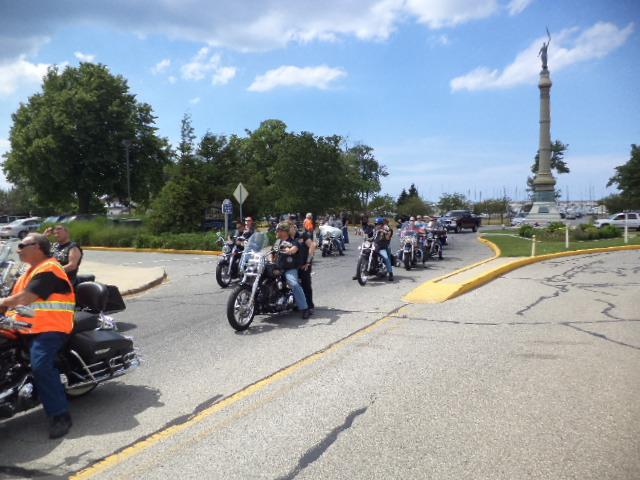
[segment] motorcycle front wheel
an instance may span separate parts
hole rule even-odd
[[[368,270],[367,272],[368,264],[368,259],[365,257],[360,257],[357,266],[357,272],[356,274],[358,283],[362,286],[366,285],[368,278]]]
[[[227,304],[227,318],[230,325],[237,331],[244,331],[249,327],[254,317],[255,309],[254,303],[250,301],[251,295],[251,290],[244,286],[239,286],[234,289],[229,298]]]
[[[69,399],[79,398],[88,394],[94,390],[97,387],[98,383],[92,383],[94,384],[87,385],[81,388],[75,389],[70,389],[66,390],[66,394]]]
[[[231,281],[231,277],[229,274],[227,265],[221,265],[219,262],[216,268],[216,281],[222,288],[226,288],[230,285]]]
[[[412,264],[411,259],[409,255],[405,253],[405,254],[403,257],[405,269],[408,271],[411,270]]]

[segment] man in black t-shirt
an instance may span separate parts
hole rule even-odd
[[[311,278],[313,257],[316,249],[316,244],[313,240],[313,233],[304,230],[298,231],[294,223],[289,232],[291,237],[296,241],[299,249],[299,253],[300,265],[298,273],[302,286],[309,311],[309,314],[313,314],[314,305],[313,298]]]

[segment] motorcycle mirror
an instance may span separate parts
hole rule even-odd
[[[19,306],[15,309],[19,316],[21,316],[30,318],[34,318],[36,314],[35,309],[32,308],[27,306]]]

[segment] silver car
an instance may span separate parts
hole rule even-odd
[[[22,239],[30,232],[37,231],[41,224],[41,217],[31,217],[28,218],[16,220],[0,228],[0,238],[9,238],[16,237]]]

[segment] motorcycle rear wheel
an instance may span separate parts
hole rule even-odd
[[[231,281],[231,277],[228,273],[227,266],[225,265],[221,265],[219,262],[216,268],[216,280],[220,287],[226,288],[230,285]]]
[[[227,303],[227,318],[230,325],[237,331],[244,331],[251,325],[255,312],[255,305],[253,304],[248,305],[251,294],[251,290],[243,286],[237,286],[232,292]]]
[[[368,264],[368,259],[364,257],[361,257],[358,262],[357,267],[357,272],[356,274],[358,283],[362,286],[366,285],[368,278],[368,274],[367,270]]]

